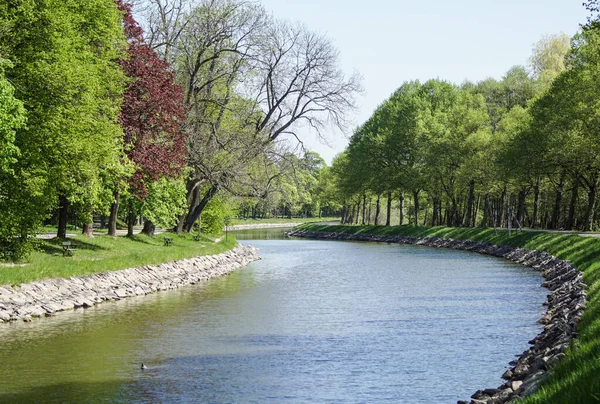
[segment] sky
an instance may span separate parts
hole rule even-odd
[[[418,80],[422,82],[435,77],[458,84],[467,80],[475,82],[491,77],[499,80],[513,65],[527,65],[534,45],[545,35],[564,33],[572,37],[586,20],[588,13],[581,4],[583,0],[507,0],[501,1],[479,0],[431,0],[427,1],[383,0],[262,0],[265,9],[279,19],[302,22],[310,30],[326,35],[340,52],[340,66],[348,75],[357,70],[363,77],[364,93],[358,97],[358,108],[352,117],[354,128],[369,118],[377,106],[386,99],[405,81]],[[314,133],[302,128],[299,133],[306,147],[319,153],[328,164],[347,146],[349,133],[343,134],[332,130],[328,137],[327,145],[319,141]]]

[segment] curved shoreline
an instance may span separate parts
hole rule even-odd
[[[83,307],[89,307],[107,301],[119,300],[123,298],[142,295],[181,287],[225,275],[258,259],[256,248],[239,244],[231,250],[218,254],[185,259],[154,265],[150,265],[84,276],[75,276],[68,279],[62,278],[53,278],[38,282],[27,283],[14,287],[8,285],[0,286],[0,323],[20,320],[29,321],[33,318],[53,315],[58,312]]]
[[[586,306],[586,291],[582,280],[584,275],[567,261],[559,259],[545,252],[469,240],[457,240],[446,238],[406,236],[391,236],[298,230],[292,230],[286,233],[290,236],[316,239],[366,241],[421,245],[470,251],[501,258],[539,270],[546,280],[541,284],[550,290],[545,305],[547,310],[538,321],[544,325],[544,330],[529,342],[532,346],[520,355],[518,359],[508,364],[512,367],[501,376],[507,381],[496,388],[480,389],[471,396],[472,401],[458,401],[459,404],[505,403],[527,396],[536,390],[558,361],[563,358],[571,340],[577,335],[576,326]]]

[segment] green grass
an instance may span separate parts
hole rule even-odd
[[[459,239],[468,239],[544,251],[571,262],[584,273],[584,281],[588,287],[588,305],[578,326],[579,336],[571,345],[564,360],[557,365],[550,377],[536,393],[519,402],[525,404],[534,404],[550,403],[569,404],[600,403],[600,239],[575,235],[540,232],[515,232],[509,237],[506,230],[429,227],[399,226],[395,227],[373,226],[328,226],[312,224],[307,224],[300,227],[305,230],[337,232],[357,234],[404,235],[444,237]]]
[[[321,218],[277,218],[255,219],[250,218],[246,219],[233,219],[229,221],[229,226],[237,225],[260,224],[268,224],[291,223],[302,223],[325,222],[339,222],[341,218],[337,217],[323,217]]]
[[[180,235],[172,233],[162,233],[153,238],[140,234],[133,237],[117,237],[99,236],[92,238],[77,236],[68,239],[77,249],[71,257],[63,257],[61,240],[39,240],[38,250],[31,255],[26,262],[13,265],[4,263],[0,264],[0,285],[14,285],[51,278],[84,275],[166,262],[179,259],[205,255],[216,254],[231,249],[236,243],[235,238],[229,235],[226,241],[223,235],[221,241],[215,243],[213,238],[204,236],[198,241],[193,241],[193,235],[188,234]],[[173,246],[164,246],[164,236],[173,238]]]

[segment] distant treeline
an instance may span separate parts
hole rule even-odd
[[[545,37],[535,46],[528,68],[517,66],[510,69],[501,80],[488,79],[477,83],[468,82],[457,85],[438,80],[405,83],[377,108],[372,117],[355,131],[345,152],[337,157],[333,165],[334,180],[343,200],[344,209],[343,220],[347,223],[407,224],[500,227],[510,225],[536,228],[597,230],[598,191],[600,171],[600,29],[592,20],[572,40],[563,35]]]

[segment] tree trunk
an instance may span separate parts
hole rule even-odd
[[[432,218],[431,225],[433,226],[437,226],[438,220],[438,199],[434,197],[432,199],[433,210],[432,214]]]
[[[391,192],[388,192],[387,197],[387,208],[386,221],[385,225],[390,227],[391,213],[392,201],[392,197]]]
[[[370,196],[369,199],[368,209],[367,216],[367,225],[370,225],[371,213],[372,203],[372,199]]]
[[[134,208],[134,204],[132,200],[130,200],[128,214],[128,218],[127,222],[128,228],[127,236],[132,238],[133,234],[133,229],[136,219],[136,213]]]
[[[196,221],[212,197],[217,193],[219,189],[217,185],[212,185],[211,187],[204,196],[197,206],[192,210],[189,213],[184,226],[184,231],[188,233],[192,230],[194,222]]]
[[[375,216],[374,223],[376,227],[378,224],[379,217],[380,213],[380,199],[381,195],[379,193],[377,196],[376,205]]]
[[[366,221],[366,194],[363,194],[363,202],[362,219],[362,225],[365,225]]]
[[[144,223],[144,226],[142,230],[142,233],[148,236],[153,238],[155,234],[155,225],[150,220],[146,219]]]
[[[592,231],[594,228],[594,224],[596,207],[598,194],[598,177],[597,173],[593,175],[592,183],[591,187],[588,192],[588,205],[586,213],[586,217],[584,231]]]
[[[535,229],[538,225],[539,208],[540,202],[540,193],[541,177],[537,177],[536,184],[534,188],[534,206],[532,222],[531,227]]]
[[[569,209],[566,227],[567,230],[572,230],[574,227],[574,219],[577,200],[578,196],[579,180],[577,175],[575,175],[573,181],[571,192],[571,197],[569,205]]]
[[[476,227],[477,225],[477,221],[479,212],[480,202],[481,197],[479,194],[477,197],[473,214],[472,223],[469,225],[472,227]]]
[[[475,181],[471,180],[469,184],[469,194],[467,204],[467,211],[466,215],[465,224],[468,227],[470,227],[472,219],[473,213],[473,209],[475,198],[474,192],[475,186]]]
[[[59,221],[58,226],[57,237],[61,239],[66,239],[66,231],[68,215],[69,202],[65,195],[59,195]]]
[[[555,200],[550,227],[552,229],[558,229],[560,226],[560,209],[562,202],[563,190],[565,178],[566,174],[562,171],[560,178],[559,183],[557,187],[555,196]]]
[[[93,238],[93,222],[91,223],[87,223],[82,226],[82,234],[90,238]]]
[[[484,199],[483,218],[480,227],[489,227],[489,223],[491,215],[490,209],[491,211],[490,202],[490,198],[489,194],[486,193]]]
[[[505,184],[502,194],[501,198],[500,209],[498,213],[498,225],[501,229],[503,227],[506,221],[507,217],[506,218],[508,206],[507,188]]]
[[[403,192],[400,192],[399,203],[399,226],[401,226],[403,225],[404,217],[404,196]]]
[[[419,191],[413,191],[414,203],[414,212],[415,222],[414,220],[415,225],[418,225],[419,221]]]
[[[109,220],[108,227],[108,235],[114,237],[116,236],[117,225],[118,209],[119,211],[120,193],[117,191],[115,191],[114,196],[114,200],[112,204],[111,204]]]
[[[187,213],[192,212],[198,205],[200,201],[200,195],[201,187],[199,181],[190,179],[186,185],[187,193],[186,192],[187,209]],[[177,234],[181,234],[184,230],[185,222],[187,216],[185,211],[183,214],[179,216],[177,225],[176,230]],[[253,207],[253,214],[255,212]]]
[[[517,216],[516,218],[518,223],[522,226],[523,226],[523,222],[525,217],[526,197],[527,195],[525,187],[522,187],[519,191],[518,197]]]

